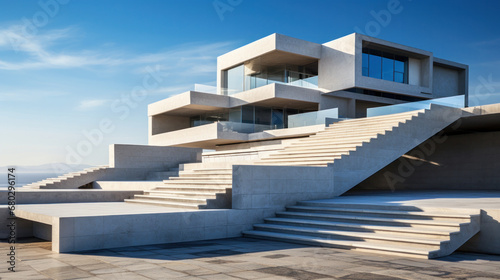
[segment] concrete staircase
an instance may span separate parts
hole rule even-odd
[[[430,109],[366,118],[347,120],[333,124],[325,130],[309,137],[290,144],[282,150],[263,158],[255,163],[261,165],[309,166],[332,166],[335,190],[335,196],[339,196],[369,177],[381,169],[430,138],[457,120],[462,116],[462,110],[439,105],[431,104]]]
[[[149,172],[146,176],[146,181],[160,181],[167,180],[171,177],[177,177],[179,174],[179,168],[169,168],[168,170],[164,171],[155,171]]]
[[[108,166],[98,166],[96,167],[88,168],[81,171],[75,172],[70,173],[59,176],[55,178],[50,178],[40,181],[25,185],[24,188],[41,189],[52,189],[77,188],[91,183],[109,168]]]
[[[410,122],[412,120],[424,114],[424,110],[410,112],[369,118],[352,119],[338,122],[331,125],[326,129],[308,137],[294,142],[283,149],[255,162],[255,164],[267,165],[306,166],[326,166],[345,155],[348,155],[359,147],[375,138],[380,137],[397,127]]]
[[[449,209],[419,209],[408,206],[354,204],[342,204],[331,201],[317,201],[299,202],[297,206],[287,207],[287,211],[276,213],[276,217],[265,219],[265,223],[254,225],[254,230],[242,232],[247,237],[276,240],[319,246],[360,250],[379,253],[392,254],[422,258],[436,258],[451,254],[479,231],[480,215],[479,210]]]
[[[202,169],[196,169],[180,171],[178,177],[171,177],[167,180],[163,181],[163,184],[150,191],[146,191],[143,195],[135,195],[133,199],[127,199],[126,202],[133,203],[149,204],[174,208],[197,209],[218,209],[231,208],[232,168],[204,168]]]

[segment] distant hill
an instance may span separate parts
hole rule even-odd
[[[16,173],[52,173],[57,174],[70,172],[79,171],[93,166],[89,165],[82,164],[76,165],[70,165],[62,163],[50,163],[48,164],[37,165],[27,166],[4,166],[0,167],[0,173],[7,173],[7,169],[11,167],[16,167]]]

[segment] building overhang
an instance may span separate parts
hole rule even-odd
[[[316,89],[312,89],[283,84],[277,84],[273,83],[268,85],[253,89],[229,96],[190,91],[153,103],[148,106],[148,115],[152,116],[164,114],[179,116],[195,116],[207,112],[247,105],[251,105],[273,107],[317,110],[320,100],[322,92]]]
[[[222,70],[227,69],[253,59],[260,58],[264,64],[273,64],[282,62],[291,63],[304,64],[308,62],[312,62],[321,58],[321,45],[316,43],[306,41],[275,33],[246,45],[218,57],[217,60],[217,69]]]
[[[281,139],[303,137],[308,136],[325,129],[325,125],[314,125],[302,127],[270,130],[266,130],[262,132],[248,133],[243,133],[231,131],[225,123],[220,123],[216,122],[214,123],[158,134],[150,136],[149,145],[185,147],[209,149],[214,149],[216,146],[230,144]]]

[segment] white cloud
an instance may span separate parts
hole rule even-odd
[[[91,100],[84,100],[80,101],[79,105],[77,106],[77,110],[84,111],[92,110],[93,109],[106,105],[109,101],[110,100],[100,99],[93,99]]]
[[[90,66],[114,67],[124,65],[135,65],[139,66],[148,64],[163,65],[169,68],[174,68],[181,73],[203,74],[215,70],[215,58],[229,49],[231,43],[227,42],[204,44],[196,43],[181,45],[176,48],[155,53],[139,54],[132,54],[122,50],[116,50],[106,52],[93,50],[79,51],[71,53],[56,52],[51,49],[54,45],[61,44],[73,37],[79,31],[73,27],[63,29],[49,30],[34,36],[23,37],[22,25],[13,25],[6,28],[0,28],[0,50],[9,51],[15,51],[24,58],[14,60],[8,60],[0,59],[0,70],[50,69],[55,68],[76,68]]]
[[[45,91],[26,89],[19,89],[17,90],[0,90],[0,101],[16,101],[31,102],[35,102],[49,98],[59,97],[68,94],[67,92],[53,91]]]

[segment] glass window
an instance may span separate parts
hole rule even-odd
[[[394,81],[394,60],[387,58],[382,58],[382,79],[390,81]]]
[[[241,108],[234,108],[229,110],[229,121],[232,122],[236,122],[240,123],[241,121],[241,116],[242,112]]]
[[[271,110],[270,108],[262,107],[255,106],[255,124],[267,125],[271,125]]]
[[[244,90],[244,65],[242,65],[226,70],[224,74],[225,79],[224,86],[226,95],[230,95],[241,92]]]
[[[362,75],[365,76],[369,76],[369,70],[368,72],[369,66],[369,55],[367,53],[363,53],[362,56]]]
[[[272,129],[280,129],[284,127],[284,113],[282,109],[272,109]]]
[[[402,61],[395,60],[395,71],[403,73],[405,72],[405,63]]]
[[[252,106],[242,106],[242,122],[244,123],[248,123],[253,124],[254,122],[254,107]]]
[[[408,83],[407,70],[408,57],[400,56],[376,50],[364,48],[362,55],[362,75],[364,76],[402,83]]]
[[[381,79],[382,75],[381,70],[381,64],[382,58],[379,56],[370,54],[369,57],[369,66],[370,64],[369,71],[369,77]]]
[[[404,74],[399,72],[395,72],[394,81],[400,83],[404,83]]]

